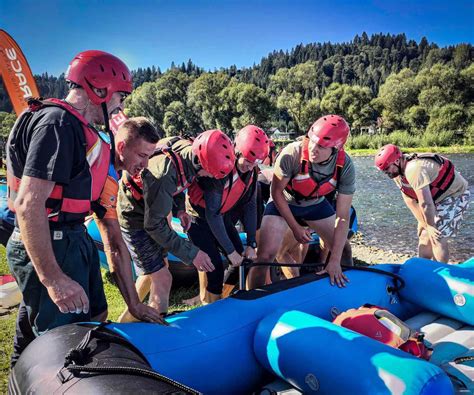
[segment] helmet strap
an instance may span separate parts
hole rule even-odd
[[[115,138],[113,133],[110,128],[109,123],[109,119],[107,106],[105,102],[102,102],[101,105],[103,113],[105,130],[109,136],[111,149],[111,163],[114,167],[115,163]]]

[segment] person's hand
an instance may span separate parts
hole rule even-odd
[[[193,261],[193,265],[197,268],[197,270],[205,272],[210,272],[214,270],[214,266],[211,261],[208,255],[204,252],[200,250],[199,250],[196,256]]]
[[[186,232],[189,230],[192,220],[190,215],[185,211],[181,210],[182,211],[178,211],[177,216],[178,220],[179,219],[184,232]]]
[[[240,266],[243,260],[243,256],[241,255],[236,251],[235,251],[230,254],[227,257],[230,262],[232,267],[236,267]]]
[[[430,238],[430,240],[435,241],[440,241],[442,238],[442,233],[434,226],[428,225],[427,224],[426,229]]]
[[[167,326],[169,325],[162,317],[158,310],[145,304],[141,303],[138,303],[133,306],[128,306],[130,313],[137,319],[141,321],[147,322],[156,323]]]
[[[253,261],[257,259],[257,257],[256,250],[253,248],[249,246],[247,246],[243,254],[244,257],[248,259],[253,260]]]
[[[87,314],[89,311],[89,300],[83,288],[80,284],[73,280],[65,274],[61,274],[59,277],[53,280],[44,282],[46,288],[51,299],[59,309],[61,313],[68,314],[66,313]]]
[[[322,274],[327,273],[329,276],[331,285],[334,285],[336,283],[338,287],[345,287],[347,282],[349,282],[349,280],[342,271],[341,265],[339,263],[330,261],[323,270],[317,273],[318,274]]]
[[[304,244],[308,243],[312,240],[311,231],[303,226],[297,225],[292,231],[295,238],[299,243]]]

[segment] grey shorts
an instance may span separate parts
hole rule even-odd
[[[457,234],[464,216],[469,206],[470,200],[470,193],[467,189],[463,194],[455,198],[449,197],[436,204],[436,209],[437,213],[435,217],[436,226],[444,237],[455,237]]]
[[[121,228],[123,238],[130,252],[134,264],[135,270],[137,275],[147,275],[158,271],[166,265],[164,260],[165,255],[163,248],[158,245],[149,235],[145,230],[134,230]]]

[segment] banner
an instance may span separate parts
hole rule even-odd
[[[128,118],[122,111],[117,112],[119,113],[114,114],[110,120],[110,128],[114,134],[115,135],[120,127]]]
[[[31,97],[40,97],[39,92],[35,81],[27,61],[24,55],[16,42],[5,31],[0,29],[0,76],[2,77],[4,85],[12,103],[15,112],[18,116],[27,106],[27,99]]]

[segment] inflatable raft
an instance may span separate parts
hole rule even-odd
[[[168,317],[169,327],[145,323],[122,324],[110,323],[100,325],[93,323],[70,325],[54,329],[34,341],[24,352],[10,376],[9,389],[12,394],[91,393],[133,392],[231,394],[269,393],[268,384],[279,378],[298,391],[304,393],[337,394],[435,394],[474,393],[474,259],[456,266],[415,258],[402,265],[376,265],[376,271],[359,268],[345,270],[350,283],[346,288],[332,287],[326,277],[310,274],[250,291],[242,291],[216,303]],[[415,329],[422,331],[434,351],[429,362],[331,323],[333,317],[339,313],[368,303],[384,307]],[[166,385],[176,385],[178,389],[172,390]],[[167,377],[160,379],[157,374]]]

